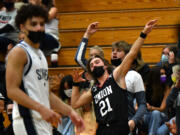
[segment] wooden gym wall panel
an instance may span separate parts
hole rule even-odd
[[[61,68],[49,68],[49,75],[53,75],[57,74],[64,75],[68,75],[73,73],[73,70],[77,70],[78,68],[79,71],[83,71],[83,69],[79,67],[67,67],[63,68],[59,67]]]
[[[56,0],[56,7],[58,8],[59,12],[74,12],[87,11],[91,11],[108,10],[115,10],[132,9],[136,9],[153,8],[164,8],[179,7],[179,0]]]
[[[91,37],[90,37],[88,45],[90,46],[97,45],[110,45],[114,42],[116,41],[123,40],[129,43],[130,44],[134,43],[135,39],[136,40],[143,28],[135,28],[133,29],[115,29],[103,30],[99,30]],[[163,27],[161,28],[154,28],[150,34],[147,37],[145,41],[145,44],[170,43],[176,43],[177,41],[176,27]],[[63,48],[64,47],[70,47],[75,46],[76,48],[79,44],[83,36],[84,32],[84,31],[65,31],[60,33],[60,40]]]
[[[147,10],[135,10],[123,12],[120,11],[116,12],[103,12],[83,13],[79,13],[63,14],[59,14],[58,18],[60,19],[59,28],[60,30],[65,29],[78,29],[87,28],[88,25],[93,22],[100,22],[99,27],[102,28],[127,27],[144,26],[147,22],[148,21],[152,19],[158,19],[158,25],[173,25],[177,24],[180,18],[180,8],[176,9],[169,9]]]
[[[164,45],[155,45],[153,46],[144,46],[141,48],[142,54],[142,56],[145,62],[150,63],[155,63],[159,61],[161,56],[162,48],[163,50]],[[74,48],[62,48],[64,49],[59,52],[59,54],[58,65],[63,66],[72,66],[77,65],[74,59],[75,58],[76,50],[78,49]],[[112,48],[110,47],[103,47],[104,55],[105,53],[105,58],[108,60],[110,60],[110,56],[112,51]],[[89,47],[87,50],[86,57],[87,59],[88,57],[89,51]]]

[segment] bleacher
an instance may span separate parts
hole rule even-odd
[[[104,51],[106,59],[110,60],[111,48],[111,44],[115,41],[122,40],[127,41],[130,45],[136,40],[147,21],[154,19],[158,19],[158,24],[148,36],[144,44],[141,49],[143,60],[151,65],[153,65],[160,60],[162,49],[165,45],[175,45],[177,41],[176,25],[180,19],[180,10],[179,1],[165,0],[125,0],[102,0],[104,1],[96,0],[87,1],[85,0],[56,0],[56,6],[58,9],[58,17],[60,21],[59,26],[60,35],[60,39],[62,47],[59,53],[58,68],[49,68],[50,74],[62,73],[65,74],[70,74],[72,70],[79,66],[75,63],[74,58],[76,50],[87,27],[91,23],[97,21],[99,22],[99,29],[89,40],[89,42],[86,57],[88,58],[89,47],[91,47],[94,45],[98,45],[102,47]],[[49,64],[51,66],[49,58],[48,59]]]

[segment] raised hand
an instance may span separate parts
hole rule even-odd
[[[153,27],[157,24],[157,19],[153,20],[151,20],[148,22],[146,24],[143,31],[142,32],[146,34],[150,33],[151,32]]]
[[[94,22],[90,24],[88,25],[90,26],[88,26],[84,35],[84,38],[89,38],[89,36],[93,35],[97,30],[99,22]]]
[[[83,72],[79,73],[79,70],[75,69],[77,70],[73,70],[73,76],[72,74],[73,78],[73,82],[77,82],[78,83],[79,82],[86,81],[86,80],[82,78],[82,76]]]

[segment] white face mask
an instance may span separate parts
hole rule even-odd
[[[66,89],[68,90],[64,90],[65,95],[70,98],[72,93],[72,89]]]

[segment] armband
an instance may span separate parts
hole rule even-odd
[[[73,82],[73,84],[71,85],[78,87],[79,87],[80,83],[78,82]]]
[[[140,33],[140,37],[145,39],[147,35],[148,34],[146,34],[142,32]]]

